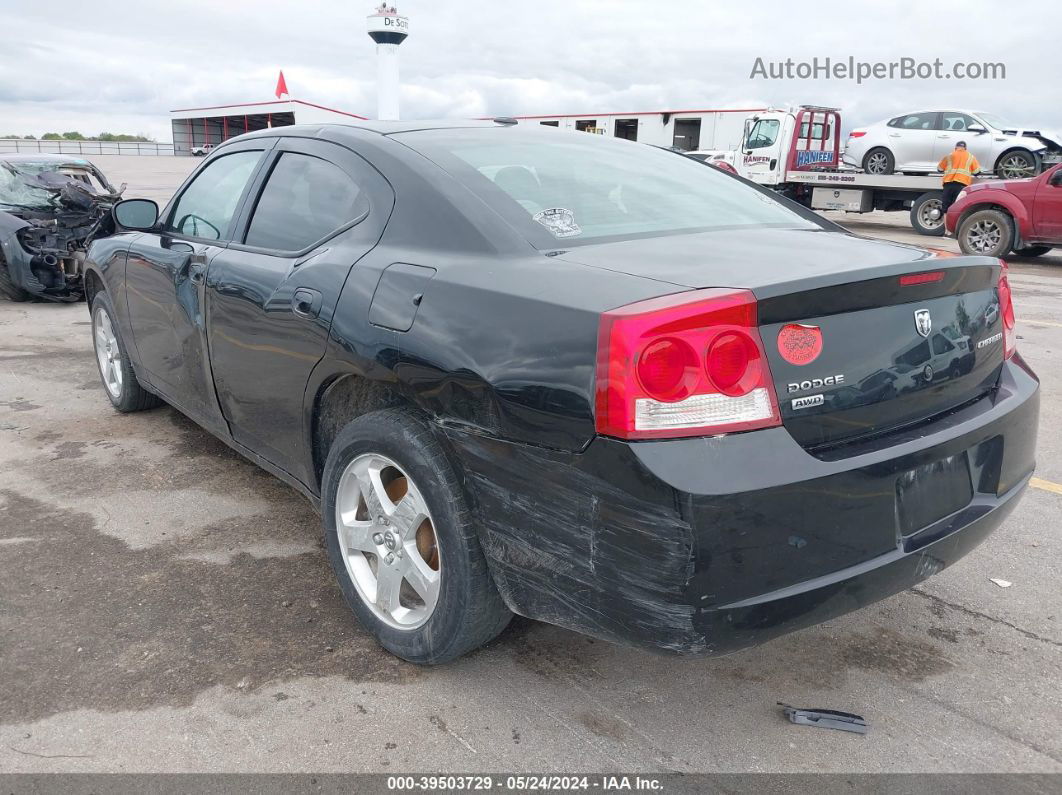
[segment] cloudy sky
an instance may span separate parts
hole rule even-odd
[[[411,36],[402,46],[402,115],[409,118],[714,108],[810,103],[842,106],[849,126],[924,107],[947,106],[992,110],[1015,121],[1062,129],[1060,29],[1042,22],[1049,4],[980,0],[897,3],[761,0],[750,2],[503,1],[400,0],[399,10],[410,17]],[[363,30],[373,0],[213,0],[120,0],[49,0],[45,3],[4,2],[4,45],[0,57],[0,134],[74,130],[143,133],[169,141],[169,109],[271,99],[278,69],[283,68],[292,96],[370,116],[375,114],[374,46]],[[880,80],[874,81],[749,79],[755,61],[807,61],[815,57],[867,61],[942,60],[947,71],[955,61],[1005,63],[1004,80]]]

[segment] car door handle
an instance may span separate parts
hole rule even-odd
[[[900,137],[900,134],[896,133],[889,133],[888,136],[891,137],[895,138]]]
[[[291,302],[293,313],[301,317],[312,318],[319,314],[322,303],[322,294],[318,291],[306,288],[297,288],[293,293]]]

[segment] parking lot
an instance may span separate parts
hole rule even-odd
[[[344,606],[322,547],[319,519],[304,498],[250,463],[169,407],[129,416],[114,413],[100,386],[84,304],[0,303],[0,667],[0,769],[15,772],[68,771],[561,771],[1062,772],[1062,698],[1057,685],[1062,656],[1062,537],[1062,385],[1062,249],[1046,257],[1011,262],[1021,351],[1044,382],[1037,476],[1017,510],[996,534],[963,561],[915,588],[854,614],[722,659],[676,659],[623,648],[519,618],[490,646],[442,668],[417,668],[380,651]],[[99,157],[97,163],[127,194],[163,200],[198,161],[191,158]],[[794,726],[783,720],[777,702],[857,712],[871,725],[866,736]],[[957,250],[953,241],[914,235],[902,213],[837,219],[856,233]]]

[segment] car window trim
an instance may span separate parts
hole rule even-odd
[[[256,183],[264,163],[269,159],[266,155],[274,149],[279,138],[262,138],[230,146],[216,147],[203,163],[193,171],[167,204],[160,216],[167,220],[161,221],[155,233],[168,239],[204,244],[224,248],[233,242],[233,235],[238,229],[233,225],[241,216],[252,186]],[[247,181],[225,235],[215,239],[197,237],[174,230],[168,225],[184,194],[204,170],[217,159],[246,151],[258,151],[260,155],[259,160]]]
[[[271,151],[263,164],[263,169],[253,182],[253,201],[247,201],[239,214],[238,222],[228,248],[235,250],[289,259],[302,257],[363,222],[372,214],[374,204],[368,180],[361,180],[340,162],[310,151],[303,141],[326,144],[344,155],[349,155],[364,161],[356,153],[344,146],[328,141],[292,137],[286,139]],[[250,224],[274,167],[284,153],[300,154],[322,160],[338,168],[360,187],[367,206],[362,212],[353,219],[332,231],[322,238],[299,250],[289,250],[249,245],[245,242]]]

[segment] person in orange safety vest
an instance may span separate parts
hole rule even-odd
[[[943,179],[942,213],[946,213],[949,208],[956,200],[959,194],[964,188],[972,183],[974,175],[980,171],[980,165],[976,158],[968,152],[965,141],[959,141],[951,153],[942,158],[938,165],[938,170],[944,172]]]

